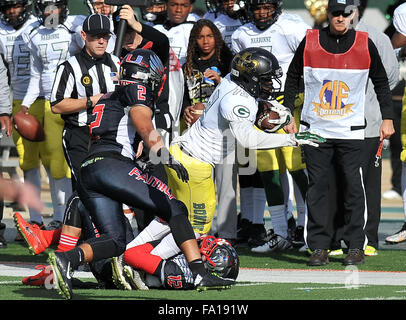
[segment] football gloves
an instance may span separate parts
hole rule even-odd
[[[162,148],[158,150],[157,155],[159,157],[162,159],[162,163],[176,172],[179,179],[180,179],[184,182],[188,182],[189,178],[189,176],[188,172],[184,166],[170,154],[168,149],[166,147],[162,147]]]
[[[291,134],[292,140],[294,140],[296,144],[296,146],[304,145],[308,145],[316,147],[318,147],[320,143],[325,143],[326,139],[317,134],[316,134],[309,132],[300,132],[295,134]]]

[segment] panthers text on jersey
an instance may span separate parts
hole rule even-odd
[[[40,24],[35,16],[31,15],[27,21],[17,30],[16,30],[11,26],[0,21],[0,53],[4,55],[5,61],[7,62],[10,73],[12,90],[13,90],[13,99],[22,100],[27,90],[30,79],[30,52],[22,37],[22,33],[28,32]]]
[[[89,152],[90,155],[95,153],[104,152],[109,152],[118,153],[127,158],[134,159],[136,152],[133,147],[136,134],[136,129],[129,115],[130,109],[135,105],[150,108],[154,114],[155,109],[155,105],[153,101],[153,92],[149,87],[141,83],[137,84],[130,84],[126,86],[120,87],[113,92],[107,94],[95,105],[93,109],[88,109],[89,113],[88,119],[92,143]]]
[[[306,30],[312,28],[307,24],[297,15],[282,13],[278,18],[276,22],[267,29],[262,31],[257,28],[254,23],[248,23],[242,26],[235,31],[232,36],[232,49],[233,53],[237,53],[246,48],[251,47],[260,47],[270,51],[278,60],[283,71],[282,84],[281,90],[283,91],[286,78],[286,74],[291,61],[298,46],[306,34]]]
[[[49,100],[57,66],[81,50],[80,33],[76,32],[78,25],[82,25],[86,16],[72,16],[67,17],[66,21],[53,29],[47,28],[43,25],[39,25],[22,33],[23,40],[27,45],[31,55],[30,81],[27,93],[24,98],[23,105],[28,107],[33,103],[40,94],[41,87],[45,99]]]

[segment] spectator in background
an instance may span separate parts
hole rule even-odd
[[[231,49],[231,38],[232,34],[236,29],[242,25],[240,18],[241,10],[237,4],[237,0],[221,0],[219,6],[220,6],[218,16],[215,18],[214,23],[216,25],[228,47]],[[239,8],[239,10],[235,10],[235,7]]]
[[[183,65],[186,59],[186,56],[190,33],[194,22],[188,21],[187,20],[188,15],[192,12],[194,0],[167,0],[167,17],[166,21],[162,24],[157,25],[153,26],[158,30],[163,33],[168,37],[171,49],[173,50],[180,63],[181,67]]]
[[[222,37],[217,27],[210,20],[202,19],[195,23],[191,31],[189,41],[186,62],[183,66],[183,70],[185,79],[185,89],[183,106],[184,110],[184,117],[185,121],[188,125],[192,124],[193,115],[191,113],[196,111],[194,107],[195,103],[206,103],[216,87],[221,82],[221,77],[229,73],[232,54]],[[217,233],[219,237],[227,239],[234,245],[237,235],[237,214],[236,197],[237,175],[237,165],[235,159],[235,151],[224,159],[221,163],[215,164],[214,169],[215,180],[218,198],[217,219]],[[233,159],[229,161],[226,159]]]

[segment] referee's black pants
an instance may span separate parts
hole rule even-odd
[[[306,199],[308,208],[308,212],[306,228],[306,242],[310,250],[321,249],[329,249],[333,237],[333,233],[331,229],[331,208],[329,208],[329,179],[333,164],[341,174],[342,190],[336,190],[341,194],[343,201],[342,203],[346,222],[343,231],[343,237],[350,249],[356,248],[363,249],[365,245],[366,240],[364,228],[366,220],[365,200],[364,189],[361,175],[362,157],[363,140],[328,139],[325,143],[321,144],[318,148],[310,146],[304,146],[304,150],[309,179],[309,186]]]

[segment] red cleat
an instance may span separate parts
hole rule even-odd
[[[38,265],[34,268],[42,271],[36,275],[28,277],[23,278],[22,282],[24,285],[35,286],[41,286],[52,285],[53,283],[53,273],[52,268],[50,265],[46,266],[42,265]]]
[[[43,236],[42,231],[39,226],[35,224],[31,224],[25,221],[21,214],[16,212],[14,215],[14,219],[15,225],[17,229],[27,244],[29,250],[32,255],[36,255],[43,252],[48,247],[47,242]]]

